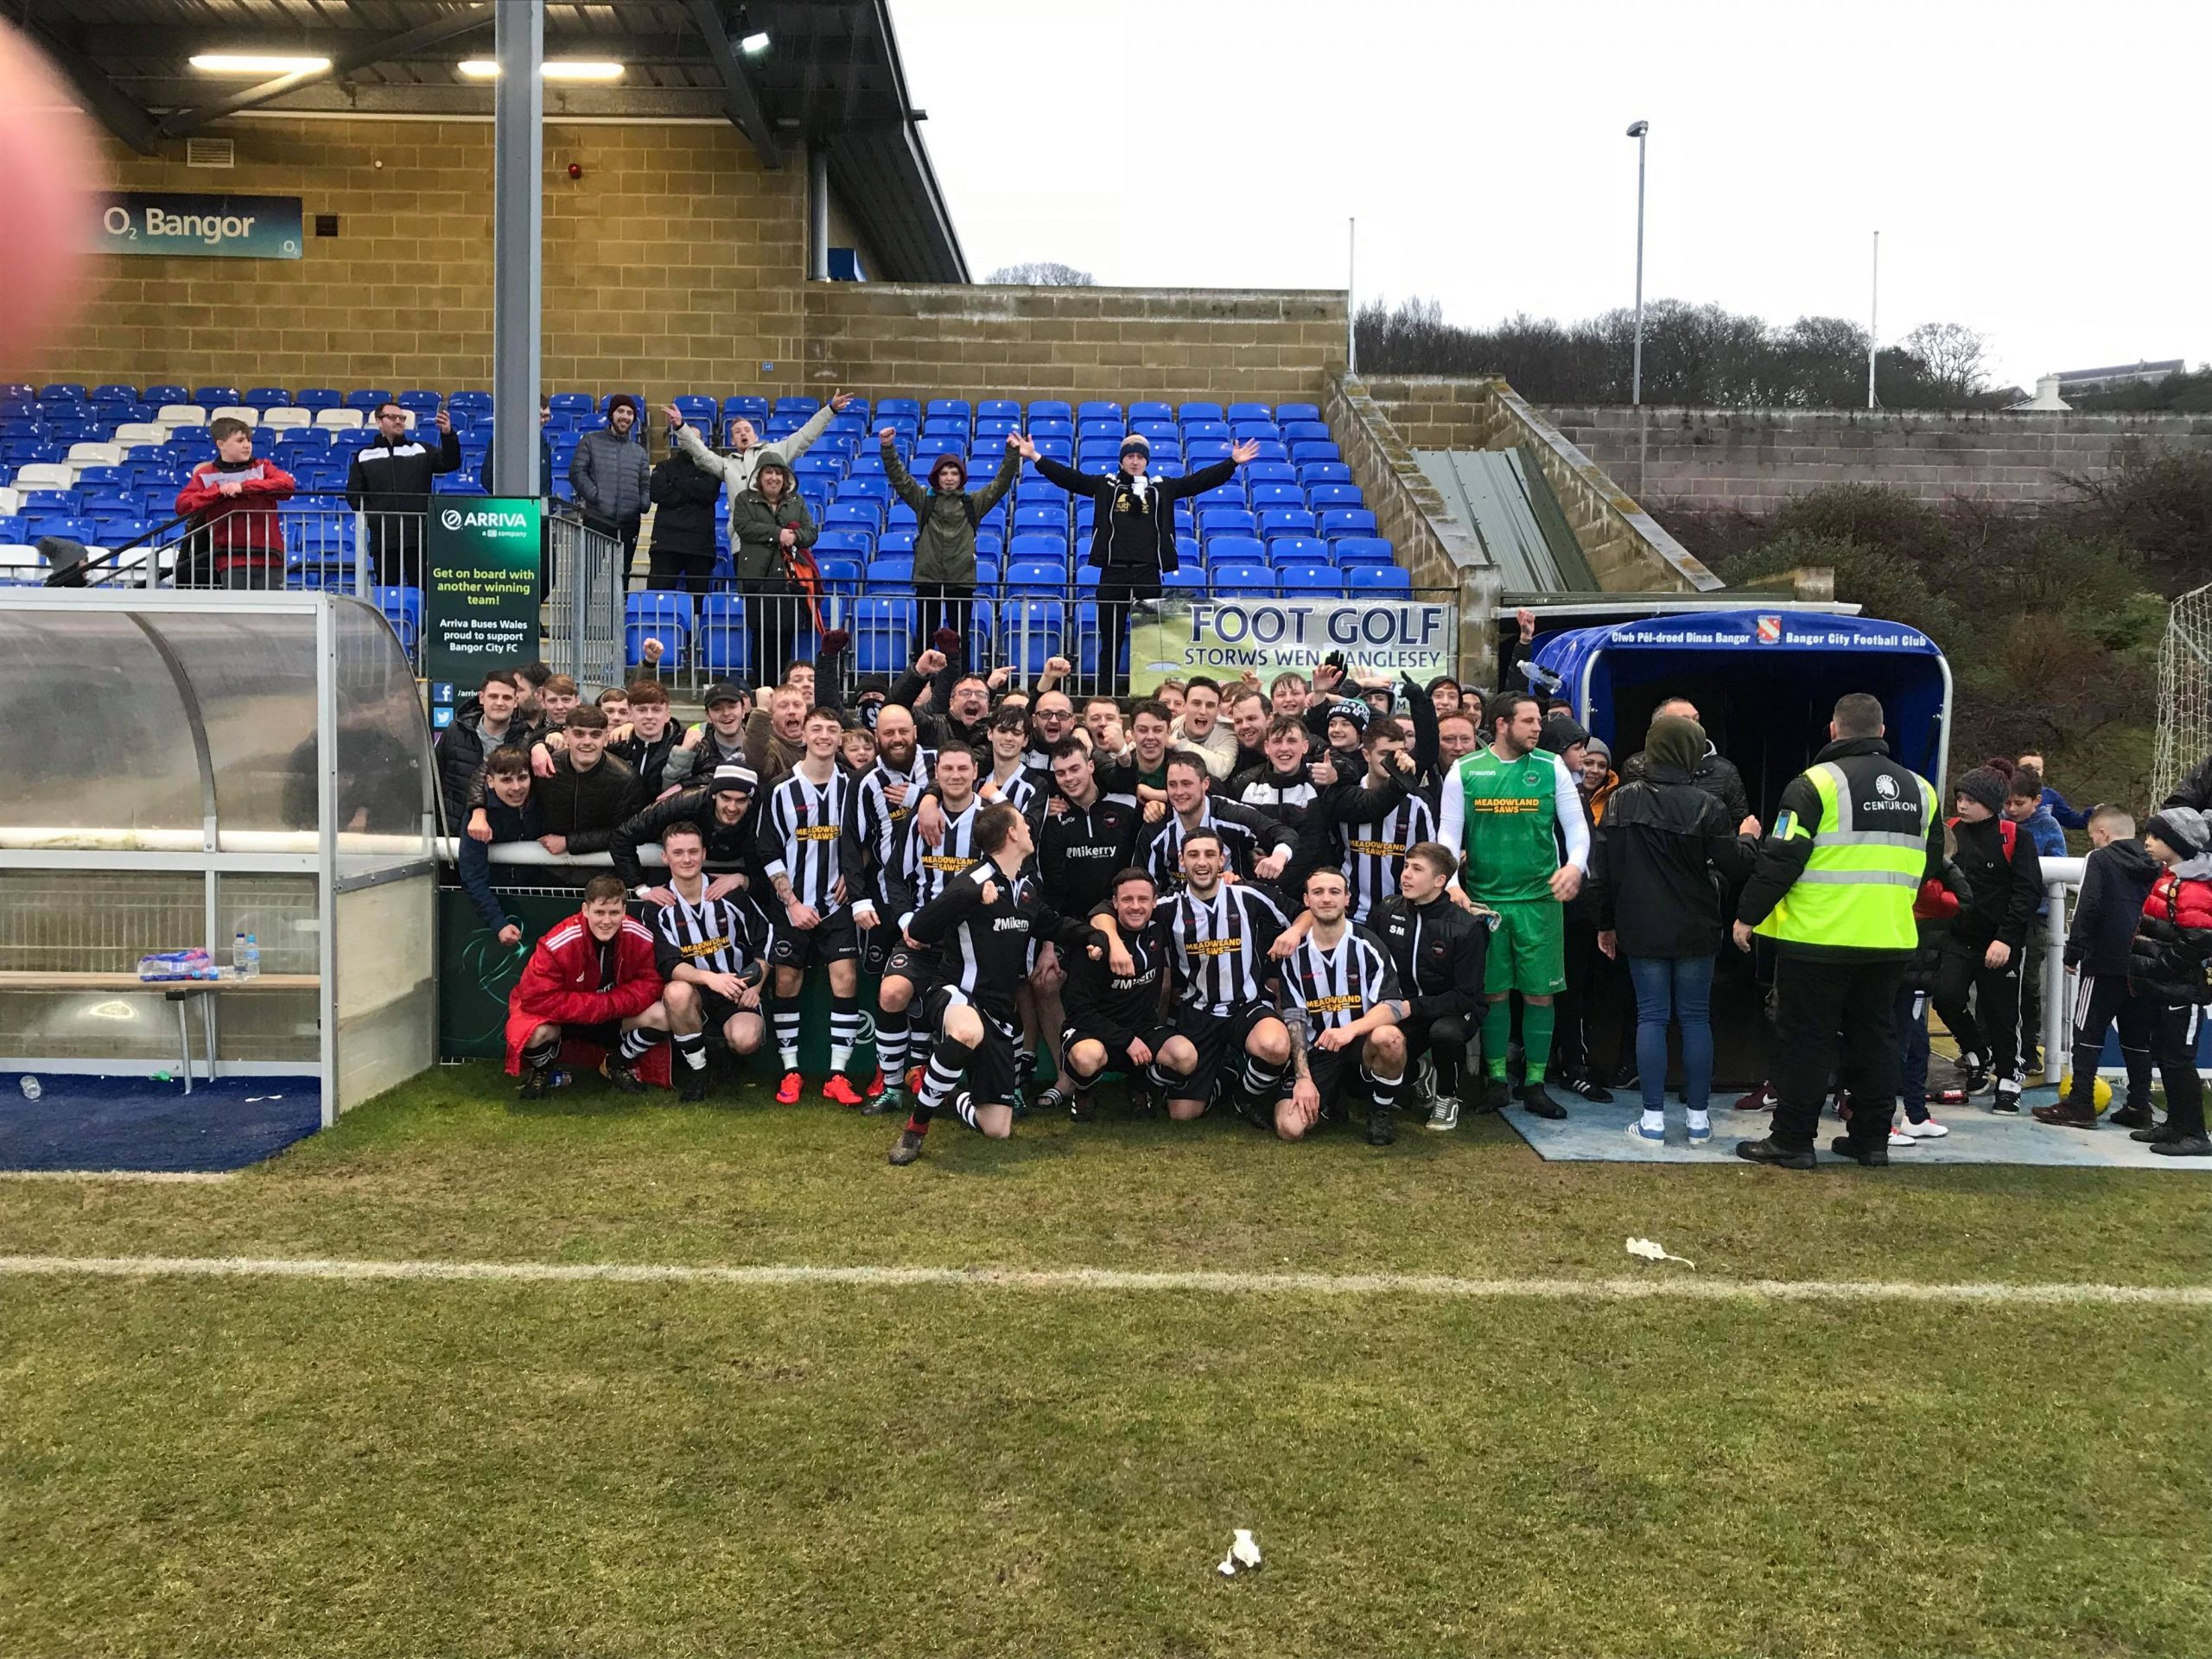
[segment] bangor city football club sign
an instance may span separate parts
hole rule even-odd
[[[1226,681],[1250,671],[1263,683],[1287,669],[1309,676],[1332,652],[1342,652],[1353,672],[1407,674],[1421,681],[1452,672],[1456,658],[1457,607],[1443,603],[1392,601],[1351,604],[1336,598],[1189,601],[1170,598],[1135,613],[1130,631],[1129,675],[1133,690],[1147,694],[1165,678],[1205,673]]]
[[[535,499],[435,495],[429,503],[424,548],[423,674],[433,682],[453,682],[472,689],[493,665],[529,660],[536,656],[539,603],[540,503]]]

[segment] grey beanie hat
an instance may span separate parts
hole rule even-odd
[[[1983,805],[1993,815],[2000,814],[2004,808],[2007,792],[2007,782],[1998,772],[1987,767],[1977,767],[1963,774],[1954,786],[1954,794],[1961,795]]]

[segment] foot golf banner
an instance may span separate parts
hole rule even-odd
[[[1419,682],[1453,671],[1457,653],[1457,607],[1446,603],[1398,601],[1359,601],[1320,596],[1306,598],[1164,599],[1132,614],[1128,676],[1133,690],[1147,694],[1166,678],[1201,673],[1226,681],[1251,671],[1263,684],[1282,671],[1294,670],[1308,677],[1332,652],[1342,652],[1354,673],[1409,674]]]

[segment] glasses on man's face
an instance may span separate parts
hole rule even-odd
[[[405,417],[404,412],[387,412],[379,415],[378,418],[380,423],[399,425],[404,423]]]

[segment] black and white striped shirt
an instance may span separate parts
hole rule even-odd
[[[903,771],[890,766],[880,757],[859,775],[855,833],[868,860],[875,895],[887,905],[890,901],[886,879],[903,858],[905,830],[929,784],[935,766],[936,750],[918,747],[912,765]],[[902,784],[907,787],[903,804],[893,804],[888,791]]]
[[[706,882],[702,879],[698,901],[688,900],[671,884],[677,903],[659,907],[652,918],[657,965],[664,979],[671,977],[676,966],[687,964],[702,971],[743,976],[765,959],[770,941],[769,924],[748,896],[741,893],[717,899],[704,898]]]
[[[1377,820],[1344,824],[1344,850],[1343,866],[1350,890],[1351,919],[1356,923],[1365,923],[1377,904],[1397,890],[1406,855],[1413,845],[1436,838],[1435,819],[1427,804],[1417,796],[1410,796]]]
[[[1217,1017],[1225,1017],[1238,1009],[1269,1001],[1267,989],[1277,976],[1278,966],[1267,954],[1287,925],[1282,913],[1269,897],[1250,885],[1223,882],[1208,900],[1183,891],[1161,899],[1155,906],[1154,919],[1166,927],[1176,971],[1179,995],[1186,1007]]]
[[[1171,810],[1153,836],[1145,851],[1143,866],[1161,890],[1182,886],[1181,855],[1186,836],[1202,830],[1216,834],[1220,840],[1227,868],[1236,872],[1241,882],[1253,881],[1257,861],[1281,849],[1295,851],[1295,836],[1274,819],[1239,803],[1216,799],[1209,794],[1200,807],[1199,823],[1186,830],[1179,813]]]
[[[1037,774],[1026,767],[1020,767],[1003,779],[988,772],[981,785],[995,785],[998,800],[1012,805],[1025,817],[1035,820],[1043,811],[1047,791],[1039,786]]]
[[[834,894],[840,880],[847,880],[849,898],[857,893],[861,862],[855,826],[856,785],[852,777],[838,766],[826,782],[817,784],[797,770],[772,790],[761,828],[761,865],[772,882],[780,874],[789,877],[795,897],[826,918],[842,908]]]
[[[944,809],[944,834],[938,847],[931,847],[909,823],[900,834],[899,861],[886,869],[887,896],[894,920],[902,929],[913,914],[942,893],[953,880],[984,861],[973,845],[976,820],[988,804],[973,796],[965,808],[958,811]]]
[[[1382,1003],[1397,1004],[1402,1016],[1406,1007],[1394,963],[1384,944],[1364,927],[1348,924],[1334,945],[1321,945],[1316,933],[1309,932],[1283,964],[1280,1005],[1287,1012],[1302,1011],[1308,1036],[1327,1029],[1353,1024]]]

